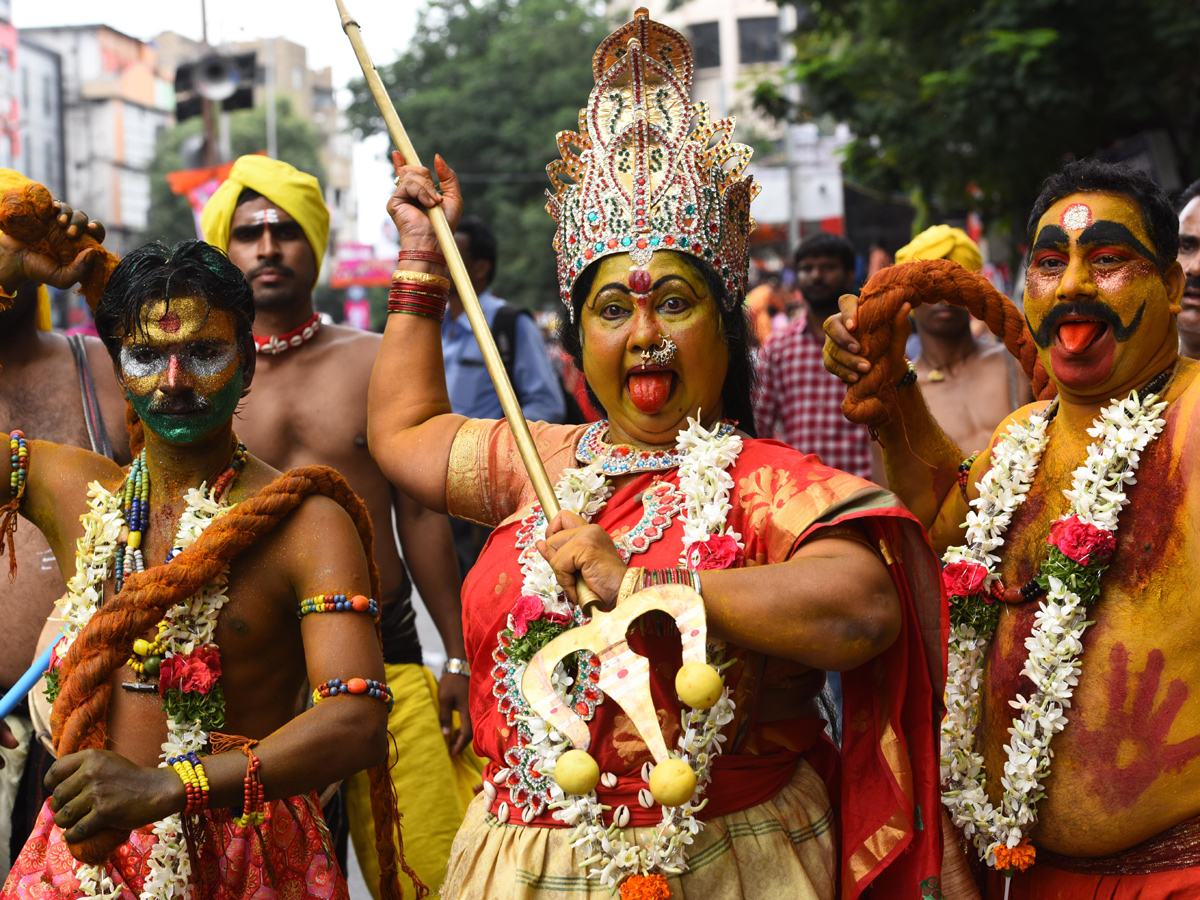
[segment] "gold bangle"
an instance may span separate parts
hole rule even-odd
[[[409,282],[432,285],[444,290],[449,290],[452,284],[450,279],[436,275],[408,270],[396,269],[392,275],[392,282]]]
[[[642,584],[644,569],[641,567],[629,567],[622,580],[619,590],[616,603],[619,605],[640,588]]]

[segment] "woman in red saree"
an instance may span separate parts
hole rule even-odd
[[[532,425],[536,445],[565,510],[546,524],[505,423],[454,416],[447,400],[436,319],[398,294],[371,383],[371,452],[395,484],[425,505],[497,528],[464,584],[464,631],[468,647],[476,752],[492,761],[454,846],[444,898],[603,897],[615,881],[628,898],[856,898],[871,886],[879,897],[936,897],[942,855],[937,802],[936,699],[941,693],[945,620],[936,562],[917,523],[889,493],[777,442],[753,438],[744,293],[752,181],[739,178],[749,155],[724,139],[719,158],[705,156],[716,128],[686,99],[692,59],[685,40],[639,12],[596,53],[597,85],[587,111],[588,133],[559,139],[592,152],[570,160],[548,207],[557,219],[564,341],[609,419],[591,426]],[[586,617],[575,606],[574,578],[581,577],[609,608],[634,585],[691,583],[704,598],[711,659],[720,659],[732,706],[681,871],[651,866],[656,878],[629,877],[636,847],[653,847],[663,812],[642,781],[651,753],[623,710],[599,689],[595,661],[580,658],[557,685],[591,732],[591,753],[604,774],[595,789],[611,839],[590,858],[567,823],[539,749],[554,739],[520,693],[520,675],[533,650]],[[402,238],[401,282],[434,286],[445,273],[424,208],[440,203],[453,226],[462,210],[455,174],[438,158],[439,193],[428,170],[404,164],[396,153],[397,188],[388,206]],[[682,745],[681,707],[673,683],[680,664],[680,637],[671,619],[653,612],[630,629],[629,648],[648,659],[650,687],[667,746]],[[813,703],[827,668],[843,672],[845,734],[840,752],[826,739]]]

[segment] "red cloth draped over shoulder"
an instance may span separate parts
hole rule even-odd
[[[757,703],[763,687],[784,688],[810,669],[729,645],[725,675],[738,709],[709,793],[710,804],[704,817],[747,808],[778,791],[803,754],[825,779],[839,817],[843,855],[842,897],[855,900],[868,885],[878,885],[878,896],[919,899],[923,884],[940,873],[942,850],[939,822],[937,721],[944,681],[948,618],[936,558],[917,522],[890,493],[774,441],[745,439],[745,446],[729,473],[734,481],[727,525],[742,535],[745,567],[785,562],[803,541],[819,537],[821,529],[853,523],[887,565],[901,600],[903,620],[900,636],[886,652],[843,676],[845,722],[842,754],[817,735],[810,718],[758,724]],[[450,514],[498,526],[465,582],[463,613],[468,656],[474,671],[471,702],[476,751],[495,762],[488,774],[510,764],[506,756],[518,741],[518,730],[506,719],[504,673],[494,656],[509,613],[522,593],[523,579],[516,548],[518,533],[534,499],[505,423],[473,420],[464,425],[452,452],[447,498]],[[588,724],[599,768],[618,776],[617,793],[641,786],[640,767],[652,757],[617,704],[605,698]],[[630,634],[630,647],[650,660],[651,690],[668,747],[678,740],[680,707],[672,682],[680,662],[678,634],[645,619]],[[616,491],[595,519],[616,540],[629,542],[650,519],[644,495],[657,485],[679,486],[676,470],[639,475]],[[534,436],[552,481],[576,463],[573,451],[584,428],[534,424]],[[629,564],[659,569],[679,565],[683,529],[678,513],[651,542],[642,542]],[[560,826],[545,813],[531,824],[552,827]],[[495,803],[509,799],[502,786]]]

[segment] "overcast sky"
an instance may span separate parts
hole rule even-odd
[[[310,68],[332,66],[335,85],[341,87],[361,72],[348,40],[343,33],[334,0],[207,0],[209,39],[213,44],[280,36],[307,47]],[[41,26],[103,23],[145,41],[168,29],[197,40],[202,36],[201,0],[119,0],[96,4],[95,0],[12,0],[13,24],[22,29]],[[389,62],[406,46],[415,30],[418,12],[424,5],[422,0],[343,0],[360,25],[366,46],[377,65]],[[373,244],[380,238],[384,203],[391,190],[390,166],[386,161],[386,141],[380,138],[356,144],[354,158],[356,185],[359,202],[359,238]]]

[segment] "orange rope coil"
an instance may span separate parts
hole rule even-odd
[[[895,316],[905,303],[915,308],[923,303],[946,302],[966,309],[985,322],[993,334],[1001,338],[1011,354],[1018,360],[1032,383],[1034,395],[1043,400],[1052,398],[1057,391],[1037,356],[1037,348],[1024,317],[1014,304],[985,278],[948,259],[915,261],[882,269],[867,282],[861,293],[854,335],[862,348],[860,354],[872,362],[872,368],[848,389],[842,405],[843,414],[851,421],[873,427],[886,423],[898,399],[896,379],[890,370],[889,359]]]
[[[59,693],[50,722],[59,757],[86,749],[104,749],[107,741],[107,712],[112,690],[111,677],[130,656],[133,641],[159,622],[171,606],[194,594],[221,574],[227,564],[279,524],[309,496],[319,494],[334,500],[348,512],[356,525],[368,562],[372,596],[379,596],[379,575],[372,556],[373,528],[364,504],[336,471],[319,465],[290,470],[210,524],[197,540],[169,563],[131,576],[118,595],[98,610],[74,642],[62,662]],[[382,900],[402,900],[397,874],[401,868],[412,879],[418,900],[429,892],[404,861],[399,815],[387,762],[370,770],[371,802],[376,828]],[[81,861],[99,865],[130,835],[110,829],[69,849]]]

